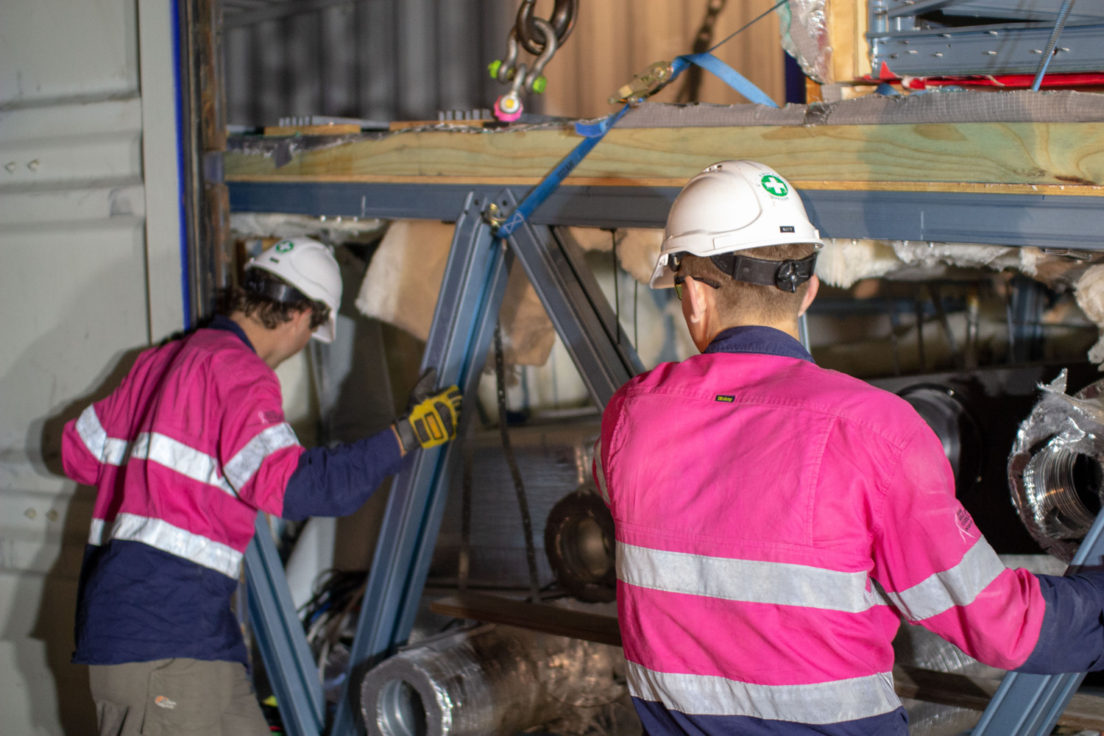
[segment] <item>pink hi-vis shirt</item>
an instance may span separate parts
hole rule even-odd
[[[906,734],[904,711],[894,691],[892,642],[901,617],[930,629],[986,664],[1013,669],[1027,661],[1039,640],[1046,607],[1038,578],[1025,571],[1006,569],[954,495],[953,476],[939,440],[905,400],[843,374],[818,368],[797,341],[776,330],[752,327],[725,331],[707,353],[636,376],[618,391],[605,410],[594,472],[616,525],[619,616],[631,692],[648,734],[809,733]]]
[[[211,660],[246,661],[246,651],[230,599],[237,588],[245,550],[253,537],[258,510],[299,520],[310,515],[345,515],[359,507],[386,475],[397,470],[401,452],[390,428],[352,444],[304,449],[284,417],[277,376],[254,351],[239,326],[225,317],[217,317],[210,327],[142,353],[125,379],[110,396],[88,407],[63,429],[62,457],[67,476],[97,489],[92,522],[80,578],[74,661],[100,665],[178,657]]]

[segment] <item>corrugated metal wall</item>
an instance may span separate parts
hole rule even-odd
[[[181,300],[174,150],[163,152],[159,141],[175,141],[170,3],[159,0],[38,0],[0,4],[0,314],[0,483],[0,732],[14,734],[92,733],[95,728],[84,668],[69,665],[78,570],[91,515],[91,494],[62,478],[57,450],[61,423],[98,391],[129,351],[180,325]],[[152,181],[164,196],[147,197],[145,182]],[[169,107],[152,105],[158,94],[168,95]],[[141,97],[143,87],[156,92]]]
[[[233,125],[274,125],[280,117],[314,115],[350,117],[378,120],[435,118],[439,109],[461,109],[490,106],[486,99],[496,85],[485,69],[490,60],[504,51],[507,26],[513,21],[510,0],[386,0],[365,0],[337,3],[259,3],[248,0],[224,0],[224,34],[228,122]]]
[[[438,111],[489,108],[505,88],[489,78],[487,63],[506,54],[507,33],[514,21],[518,0],[367,0],[266,3],[259,0],[224,0],[228,120],[232,124],[251,126],[274,125],[281,117],[315,115],[384,121],[436,119]],[[549,85],[544,97],[526,97],[528,111],[575,117],[599,116],[611,111],[608,96],[653,62],[689,52],[710,6],[719,7],[712,33],[714,44],[772,7],[771,0],[728,2],[721,0],[581,0],[575,29],[545,70]],[[715,52],[780,103],[784,94],[784,66],[777,19],[772,13]],[[699,99],[724,104],[745,101],[721,82],[706,73]],[[552,0],[537,0],[534,14],[544,18],[552,12]],[[673,101],[681,81],[655,99]]]

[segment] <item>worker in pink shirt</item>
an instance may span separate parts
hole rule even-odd
[[[62,454],[65,471],[75,481],[98,489],[81,574],[73,662],[90,665],[90,682],[101,736],[205,734],[209,736],[269,733],[248,677],[246,649],[231,603],[259,511],[296,520],[312,516],[339,516],[355,512],[410,451],[447,442],[455,436],[461,400],[457,387],[435,390],[432,370],[416,385],[408,412],[383,431],[351,444],[305,449],[285,419],[276,367],[314,339],[333,341],[342,289],[339,267],[328,247],[307,237],[282,241],[247,263],[242,285],[234,291],[228,313],[186,336],[144,351],[113,394],[89,406],[63,429]]]
[[[618,612],[632,698],[649,736],[726,734],[863,736],[908,734],[906,714],[894,690],[892,641],[902,619],[929,629],[989,666],[1043,673],[1104,669],[1104,573],[1055,578],[1006,568],[955,497],[954,478],[940,441],[906,401],[846,375],[817,367],[798,337],[799,319],[816,297],[815,259],[822,242],[793,186],[771,168],[751,161],[723,161],[705,169],[688,182],[671,207],[652,287],[675,287],[689,333],[701,355],[658,366],[623,385],[605,409],[594,474],[614,519],[617,540]]]

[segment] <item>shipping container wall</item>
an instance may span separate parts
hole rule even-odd
[[[62,476],[57,445],[61,425],[116,377],[137,350],[183,326],[173,62],[173,4],[158,0],[40,0],[0,3],[0,312],[5,316],[0,329],[0,529],[0,732],[15,734],[91,734],[95,728],[85,669],[69,664],[77,575],[91,516],[92,493]]]

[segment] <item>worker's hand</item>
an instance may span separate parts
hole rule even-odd
[[[421,377],[411,393],[407,413],[396,420],[394,426],[404,454],[417,446],[428,448],[446,443],[456,436],[462,400],[462,396],[458,387],[454,385],[438,391],[432,389],[436,379],[436,370],[431,368]]]

